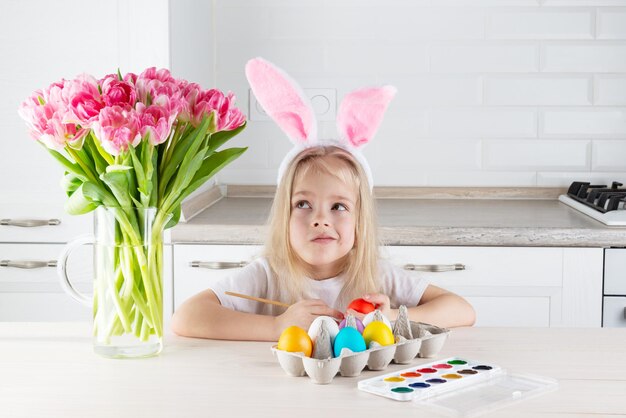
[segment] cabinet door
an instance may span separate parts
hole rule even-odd
[[[563,250],[559,248],[466,247],[409,247],[395,246],[386,248],[389,257],[396,265],[445,265],[464,264],[465,270],[437,272],[417,272],[433,284],[464,296],[475,308],[477,315],[476,326],[519,326],[542,327],[553,326],[560,323],[561,313],[561,298],[563,274]]]
[[[174,256],[174,310],[190,297],[209,287],[211,282],[234,273],[247,263],[259,254],[262,248],[261,246],[218,245],[209,245],[175,244],[173,248]]]
[[[63,246],[59,244],[0,244],[0,321],[60,321],[89,320],[91,316],[91,310],[75,301],[62,290],[56,271],[56,260]],[[92,293],[92,254],[91,245],[77,248],[68,262],[68,274],[77,289],[87,295]]]

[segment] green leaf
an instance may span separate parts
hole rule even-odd
[[[187,156],[181,165],[180,169],[175,177],[171,186],[166,189],[164,200],[164,205],[169,206],[175,200],[190,183],[193,179],[196,173],[200,168],[202,166],[207,148],[205,148],[193,156]]]
[[[83,181],[75,175],[73,173],[65,172],[61,180],[61,186],[66,193],[68,197],[72,195],[83,183]]]
[[[94,138],[89,134],[84,145],[88,150],[90,154],[93,159],[97,173],[101,173],[104,172],[109,164],[108,161],[103,158],[100,154],[98,149],[94,143]]]
[[[171,217],[165,226],[164,229],[166,229],[170,228],[174,226],[179,222],[181,214],[181,205],[179,203],[174,210],[171,212],[172,216]]]
[[[105,188],[101,185],[90,182],[85,182],[82,187],[82,192],[85,196],[93,202],[98,202],[103,204],[109,207],[115,207],[120,205],[111,194],[107,192]]]
[[[233,130],[229,131],[223,131],[217,132],[211,135],[209,141],[209,148],[212,152],[216,150],[233,137],[239,134],[247,126],[245,121],[241,126]]]
[[[193,158],[204,141],[209,124],[209,117],[205,117],[199,126],[189,133],[181,138],[175,145],[170,160],[166,162],[166,165],[160,178],[159,194],[160,199],[165,199],[165,191],[175,173],[179,174],[185,161]]]
[[[128,179],[124,171],[111,171],[100,175],[100,179],[106,184],[121,207],[128,207],[132,206],[129,194],[129,186]]]
[[[92,211],[97,208],[100,204],[95,203],[84,195],[83,190],[83,184],[79,187],[73,192],[65,204],[65,209],[69,214],[74,215],[79,215],[87,213]]]
[[[187,187],[172,200],[168,206],[171,208],[181,204],[183,199],[193,192],[228,164],[236,159],[247,150],[247,147],[243,148],[231,148],[215,153],[214,153],[204,160],[201,167],[197,171]]]
[[[58,152],[52,149],[46,148],[53,157],[58,161],[66,168],[68,172],[75,174],[79,178],[84,181],[88,179],[85,173],[79,165],[75,163],[73,163],[64,156]]]
[[[123,172],[134,169],[133,168],[133,166],[131,166],[123,164],[113,164],[115,165],[111,165],[107,166],[105,171],[106,173],[117,172]]]

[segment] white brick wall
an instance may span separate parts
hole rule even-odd
[[[214,0],[215,28],[211,45],[215,47],[215,82],[218,87],[235,91],[243,107],[247,105],[248,89],[242,70],[248,58],[261,55],[283,67],[306,88],[336,88],[339,101],[348,91],[362,86],[391,83],[400,89],[374,142],[366,150],[377,185],[456,186],[566,186],[573,180],[626,181],[626,0],[360,0],[295,2],[286,0]],[[250,121],[248,130],[235,141],[250,146],[250,151],[218,176],[221,183],[273,184],[277,167],[290,144],[272,122]],[[326,136],[336,135],[333,122],[323,122],[319,130]]]

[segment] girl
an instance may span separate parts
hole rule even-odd
[[[474,310],[463,298],[428,283],[424,280],[391,264],[379,257],[370,169],[359,148],[373,136],[395,91],[392,87],[362,90],[349,94],[341,105],[338,114],[339,141],[321,141],[317,139],[313,110],[294,82],[283,72],[266,61],[258,58],[248,63],[246,72],[255,95],[265,110],[297,145],[286,157],[279,171],[279,182],[270,217],[269,233],[264,256],[252,262],[236,274],[218,282],[181,305],[172,318],[172,328],[175,333],[185,336],[221,339],[276,341],[285,327],[296,325],[306,330],[314,319],[322,314],[341,320],[350,300],[361,297],[371,302],[391,320],[396,318],[398,305],[407,305],[410,319],[445,327],[473,325],[475,317]],[[228,291],[291,303],[287,309],[271,305],[224,295]],[[346,311],[362,318],[357,312]]]

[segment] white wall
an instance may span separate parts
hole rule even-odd
[[[286,69],[306,88],[334,88],[339,99],[356,87],[386,83],[394,84],[400,89],[374,142],[365,149],[378,185],[449,186],[564,186],[574,179],[620,180],[626,183],[626,0],[326,0],[308,1],[270,0],[83,1],[5,0],[0,6],[0,123],[4,147],[0,157],[0,201],[5,208],[16,200],[28,200],[34,211],[43,209],[37,202],[53,202],[61,215],[64,199],[58,185],[62,168],[26,136],[26,128],[15,112],[20,101],[34,90],[60,78],[87,72],[100,75],[116,70],[139,71],[148,66],[170,67],[176,76],[237,93],[241,107],[248,108],[248,87],[242,71],[248,58],[262,55]],[[251,149],[218,176],[221,183],[274,184],[277,166],[290,144],[272,122],[250,121],[247,131],[231,142]],[[324,136],[335,136],[334,122],[324,121],[320,130]]]
[[[215,24],[207,50],[214,54],[215,83],[219,88],[236,92],[241,105],[247,108],[248,88],[242,70],[247,59],[260,55],[283,67],[306,88],[336,88],[338,99],[359,86],[390,83],[400,88],[378,135],[366,150],[377,185],[446,186],[565,186],[575,179],[620,180],[626,184],[626,0],[431,0],[329,0],[305,1],[269,0],[214,0],[212,13]],[[274,184],[278,164],[290,144],[272,122],[250,121],[247,131],[232,142],[251,147],[247,153],[218,176],[221,183]],[[324,136],[335,136],[334,122],[323,122],[320,131]]]

